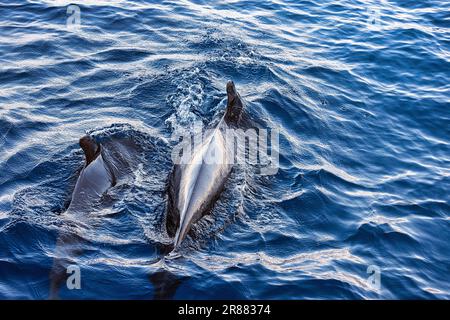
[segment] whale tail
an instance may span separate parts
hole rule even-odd
[[[79,140],[79,144],[83,151],[84,151],[86,163],[86,166],[90,164],[93,160],[95,160],[100,153],[100,146],[91,136],[87,135],[85,136],[84,136]]]
[[[241,119],[242,114],[244,107],[244,105],[240,96],[235,87],[234,82],[230,80],[227,83],[226,89],[227,93],[227,105],[226,112],[224,117],[227,124],[231,125],[232,124],[237,124]]]

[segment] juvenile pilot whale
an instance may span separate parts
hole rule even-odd
[[[168,199],[166,225],[166,229],[169,236],[174,238],[173,247],[177,248],[185,238],[193,224],[212,209],[215,202],[220,195],[228,176],[231,172],[234,154],[227,143],[226,138],[226,129],[238,127],[242,119],[244,104],[233,82],[229,81],[226,86],[227,96],[227,107],[224,115],[215,129],[210,132],[193,152],[190,160],[180,164],[175,164],[168,180]]]

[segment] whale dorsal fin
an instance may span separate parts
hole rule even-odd
[[[94,140],[91,136],[87,135],[86,135],[79,140],[79,144],[82,149],[84,152],[85,156],[86,166],[87,166],[93,161],[97,158],[100,153],[100,145],[96,142]]]
[[[237,91],[233,81],[228,81],[226,88],[227,92],[227,107],[226,112],[224,117],[227,124],[231,125],[232,124],[236,124],[240,121],[243,109],[243,103],[239,94]]]

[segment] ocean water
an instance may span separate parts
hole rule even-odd
[[[450,4],[445,1],[336,1],[191,1],[79,1],[79,26],[68,1],[4,1],[0,5],[0,299],[47,299],[57,240],[61,234],[76,234],[83,249],[74,262],[81,271],[81,289],[70,290],[62,285],[59,295],[61,299],[368,299],[450,299],[450,82]],[[225,83],[232,79],[246,102],[245,112],[261,126],[280,128],[279,171],[274,175],[260,176],[251,165],[236,166],[211,213],[198,222],[175,258],[161,259],[161,246],[171,242],[165,231],[166,183],[171,167],[172,134],[196,121],[213,124],[223,113],[226,104]],[[139,146],[130,173],[104,196],[83,221],[74,221],[64,214],[84,159],[77,140],[87,132],[103,143],[126,138]]]

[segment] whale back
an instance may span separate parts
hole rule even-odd
[[[77,180],[72,196],[70,204],[66,212],[72,213],[76,212],[85,213],[89,212],[90,208],[115,181],[115,177],[113,172],[110,167],[106,162],[103,156],[103,149],[102,145],[96,142],[91,136],[88,135],[81,138],[79,142],[80,146],[84,152],[85,156],[85,164]]]
[[[76,211],[83,212],[88,212],[93,203],[98,200],[107,189],[112,185],[113,177],[110,171],[108,170],[101,153],[96,158],[83,168],[78,179],[73,192],[71,202],[67,211],[72,212]]]
[[[172,201],[175,200],[172,206],[176,213],[172,213],[172,218],[177,216],[174,246],[176,247],[183,241],[190,229],[191,225],[197,221],[205,214],[209,212],[222,189],[227,177],[231,171],[230,154],[226,148],[226,144],[224,134],[224,128],[218,127],[204,139],[204,141],[194,153],[189,163],[180,165],[174,172],[173,179],[177,179],[177,194],[172,193]],[[170,227],[173,234],[174,222]]]

